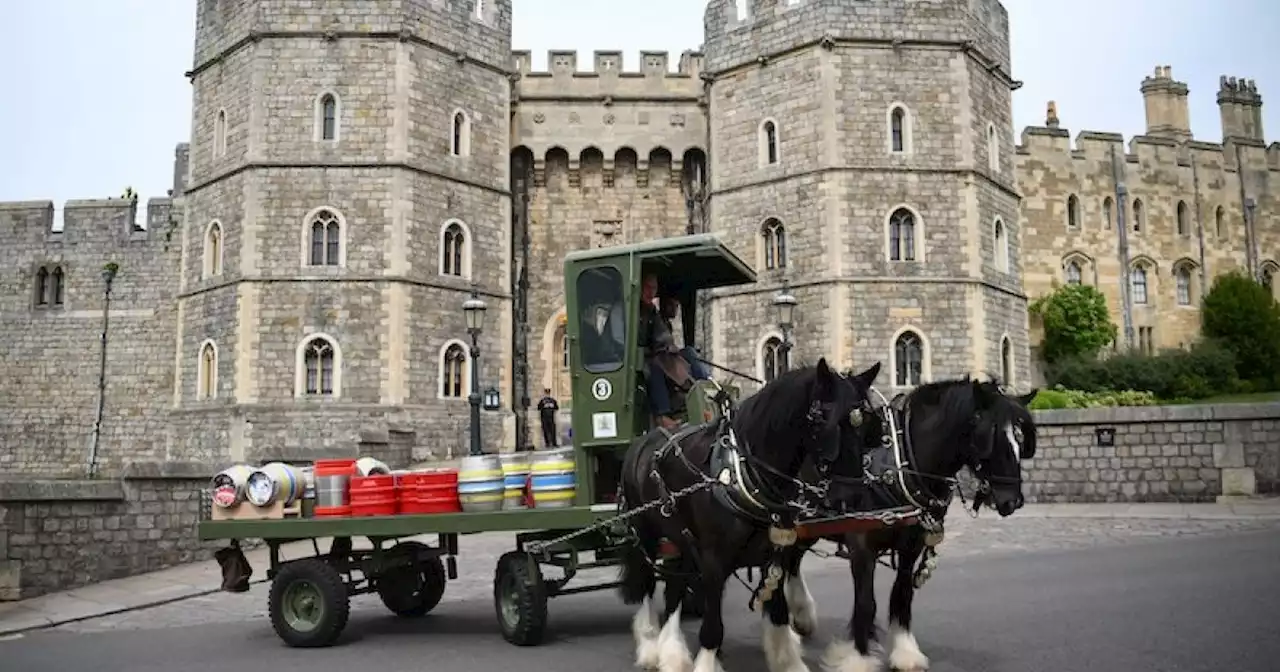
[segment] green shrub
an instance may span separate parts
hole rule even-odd
[[[1040,317],[1044,327],[1043,355],[1046,361],[1052,363],[1074,358],[1095,356],[1103,347],[1115,340],[1118,331],[1116,326],[1111,320],[1105,297],[1097,288],[1082,284],[1069,284],[1057,288],[1050,294],[1035,301],[1029,308],[1030,312]]]
[[[1074,358],[1050,367],[1049,378],[1053,384],[1067,389],[1098,393],[1122,390],[1137,390],[1150,392],[1160,399],[1200,399],[1221,394],[1239,393],[1240,383],[1235,374],[1236,364],[1231,351],[1215,341],[1203,341],[1186,350],[1167,350],[1154,355],[1131,353],[1116,355],[1106,359]]]
[[[1261,391],[1280,387],[1280,308],[1269,290],[1244,273],[1233,271],[1216,278],[1211,289],[1204,297],[1202,308],[1202,330],[1206,336],[1218,340],[1233,353],[1239,378],[1252,381],[1255,388]]]
[[[1112,407],[1152,406],[1159,402],[1151,392],[1128,390],[1101,392],[1087,392],[1079,390],[1068,389],[1058,386],[1053,388],[1041,390],[1029,405],[1030,409],[1035,410]]]

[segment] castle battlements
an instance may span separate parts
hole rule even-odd
[[[778,57],[806,45],[821,44],[828,48],[839,43],[852,43],[860,48],[895,49],[913,46],[937,47],[948,45],[979,56],[980,61],[1009,75],[1010,64],[1007,11],[999,0],[935,0],[928,2],[905,0],[861,0],[855,3],[844,0],[709,0],[704,13],[706,71],[719,73],[749,64]]]
[[[162,237],[173,207],[173,199],[168,197],[151,198],[146,202],[144,212],[139,212],[137,195],[131,197],[76,199],[68,200],[58,209],[52,200],[0,202],[0,231],[8,240],[37,241],[55,243],[105,237],[123,232],[128,234],[131,240],[147,240]]]
[[[1061,127],[1056,102],[1048,103],[1045,125],[1025,127],[1016,150],[1017,154],[1050,161],[1056,155],[1082,161],[1107,160],[1113,152],[1119,152],[1126,162],[1155,166],[1191,166],[1193,156],[1200,165],[1217,165],[1230,172],[1237,171],[1236,149],[1240,149],[1240,160],[1251,169],[1261,169],[1273,172],[1280,171],[1280,141],[1265,145],[1261,125],[1261,97],[1253,80],[1221,76],[1217,100],[1223,117],[1223,142],[1210,142],[1194,139],[1190,131],[1188,108],[1189,86],[1173,78],[1171,66],[1161,65],[1142,80],[1140,87],[1146,110],[1147,132],[1126,140],[1120,133],[1085,130],[1078,132],[1073,144],[1069,131]]]
[[[622,50],[598,50],[593,52],[592,67],[588,70],[579,70],[578,52],[571,50],[549,50],[547,58],[548,70],[535,72],[532,68],[532,53],[527,50],[512,51],[512,67],[521,75],[518,89],[521,99],[548,99],[598,98],[609,96],[620,100],[635,99],[650,99],[697,98],[702,92],[703,84],[699,77],[704,59],[700,52],[689,50],[682,52],[675,72],[671,72],[669,51],[640,51],[639,70],[627,70]]]

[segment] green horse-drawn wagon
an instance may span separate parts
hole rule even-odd
[[[642,343],[648,336],[643,306],[652,290],[681,304],[681,329],[687,346],[697,337],[696,291],[755,282],[754,272],[712,235],[695,235],[571,253],[565,261],[576,493],[572,506],[476,512],[333,517],[207,520],[199,522],[198,535],[203,540],[230,539],[233,545],[217,554],[231,585],[248,569],[238,541],[264,539],[270,554],[270,618],[276,632],[288,645],[304,647],[332,645],[347,624],[350,596],[376,592],[390,611],[405,617],[423,616],[437,606],[449,579],[456,579],[460,535],[498,531],[516,531],[516,548],[500,556],[494,576],[495,608],[504,638],[518,646],[540,643],[547,619],[548,598],[613,587],[613,583],[568,587],[579,570],[616,565],[619,549],[630,541],[625,526],[617,521],[615,499],[620,458],[633,439],[649,431],[655,415],[649,404],[649,385],[663,385],[673,403],[663,414],[680,415],[692,422],[712,421],[716,413],[713,395],[722,388],[710,380],[682,381],[654,374]],[[282,560],[281,544],[309,540],[315,555],[299,559]],[[435,544],[406,538],[436,534]],[[318,541],[331,539],[326,552]],[[357,549],[354,539],[369,540]]]

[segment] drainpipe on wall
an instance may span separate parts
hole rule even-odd
[[[1114,145],[1111,149],[1111,156],[1117,208],[1118,253],[1121,270],[1120,275],[1123,324],[1123,328],[1126,350],[1132,350],[1134,342],[1134,329],[1132,309],[1132,300],[1130,282],[1130,261],[1126,219],[1127,203],[1126,199],[1127,189],[1124,181],[1122,165],[1118,164]]]
[[[1199,285],[1201,298],[1207,291],[1207,284],[1206,280],[1209,274],[1207,267],[1204,233],[1203,229],[1202,208],[1200,185],[1198,178],[1198,167],[1195,154],[1191,151],[1191,164],[1193,176],[1194,201],[1199,251]]]
[[[1237,140],[1234,144],[1234,152],[1236,163],[1240,202],[1244,218],[1246,237],[1246,262],[1250,276],[1258,279],[1259,275],[1256,253],[1256,240],[1252,221],[1251,210],[1252,199],[1248,197],[1245,183],[1246,177],[1246,168],[1241,153],[1241,145]]]

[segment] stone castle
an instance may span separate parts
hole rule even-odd
[[[642,52],[639,72],[626,68],[620,52],[598,51],[587,69],[572,51],[551,51],[548,72],[533,72],[529,52],[511,51],[511,0],[199,0],[194,56],[192,136],[176,152],[173,192],[140,207],[136,197],[76,201],[0,203],[0,239],[14,262],[0,272],[0,372],[0,475],[83,473],[94,434],[99,395],[99,339],[109,316],[98,460],[104,474],[131,460],[211,463],[312,456],[347,448],[367,429],[409,432],[417,461],[460,453],[466,449],[470,354],[461,305],[475,288],[489,306],[480,345],[480,381],[502,391],[502,409],[483,412],[487,449],[507,449],[538,434],[526,409],[549,386],[568,404],[562,259],[571,250],[704,231],[720,234],[759,273],[759,285],[706,296],[699,343],[715,362],[767,379],[781,342],[769,300],[785,286],[798,300],[794,358],[811,362],[824,355],[845,367],[884,363],[879,385],[894,390],[943,376],[990,371],[1022,388],[1035,383],[1035,326],[1027,304],[1057,282],[1087,282],[1103,288],[1138,348],[1185,345],[1196,334],[1196,295],[1213,274],[1240,267],[1275,272],[1280,145],[1264,146],[1257,87],[1237,78],[1221,82],[1222,145],[1190,138],[1186,88],[1163,67],[1143,82],[1149,130],[1125,148],[1121,135],[1084,131],[1073,144],[1054,114],[1014,143],[1008,17],[998,0],[710,0],[702,50],[682,53],[674,73],[665,52]],[[1132,302],[1119,298],[1123,267],[1131,269]],[[105,265],[118,264],[104,312]]]

